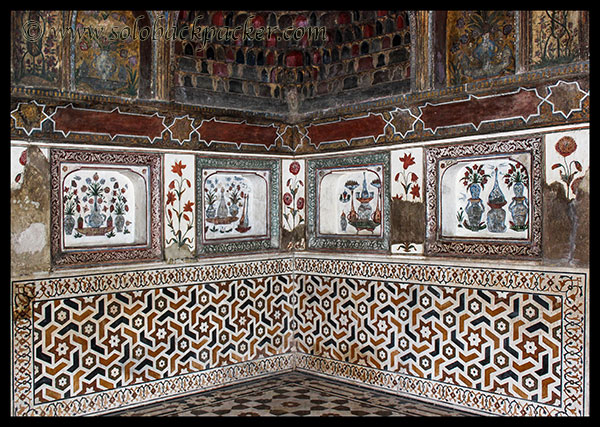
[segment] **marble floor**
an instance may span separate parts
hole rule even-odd
[[[112,413],[106,416],[289,416],[474,416],[468,413],[454,409],[410,399],[301,372],[293,371],[250,381],[209,391]]]

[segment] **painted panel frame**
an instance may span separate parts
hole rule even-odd
[[[280,161],[271,159],[227,158],[218,158],[197,156],[196,162],[197,237],[196,255],[219,254],[234,252],[252,252],[279,248],[280,244]],[[231,206],[238,204],[239,212],[231,212]],[[232,198],[240,200],[234,203]]]
[[[308,249],[336,250],[344,249],[374,252],[388,251],[390,246],[390,163],[389,152],[341,157],[307,160],[307,231]],[[335,222],[339,221],[343,224],[339,230],[334,230],[332,224],[326,224],[321,220],[329,216],[330,204],[325,205],[320,202],[322,198],[329,201],[351,202],[350,212],[346,218],[345,211],[340,214],[336,208]],[[325,181],[336,173],[339,177],[333,181],[340,183],[345,180],[352,181],[354,185],[346,186],[350,192],[344,191],[338,195],[339,189],[331,179],[325,186]],[[355,233],[346,232],[353,222],[349,215],[354,215],[354,198],[358,203]],[[361,222],[358,211],[361,207],[370,218]],[[361,197],[362,193],[370,197],[365,198]],[[371,175],[367,181],[367,172]],[[360,178],[354,180],[354,174]],[[355,191],[358,196],[354,197]]]
[[[161,157],[157,154],[102,151],[85,151],[54,149],[50,150],[51,176],[51,244],[52,262],[55,267],[80,266],[114,263],[156,260],[162,259],[161,193],[160,180],[162,165]],[[64,190],[64,181],[72,175],[75,170],[84,172],[79,177],[82,183],[75,197],[81,197],[80,202],[90,202],[91,207],[84,225],[78,223],[74,225],[76,233],[85,234],[80,231],[86,229],[94,231],[92,240],[84,244],[72,244],[67,241],[67,235],[71,228],[65,217],[65,209],[69,209]],[[127,231],[127,217],[132,222],[139,220],[139,228],[133,233],[133,239],[127,239],[114,243],[99,237],[98,233],[108,236]],[[130,185],[135,188],[134,193],[128,193],[129,189],[122,194],[135,194],[133,199],[120,199],[121,190],[125,190],[125,186],[119,187],[118,176],[128,176]],[[119,225],[117,218],[117,212],[122,209],[125,216],[125,225]],[[97,209],[97,202],[104,197],[107,205]],[[102,196],[93,196],[92,187],[102,192]],[[108,198],[114,201],[109,204]]]
[[[427,254],[470,256],[487,256],[513,258],[541,258],[542,188],[542,137],[536,137],[497,141],[488,141],[459,145],[430,148],[426,149],[426,159],[427,177],[426,188],[427,232],[425,249]],[[442,169],[449,168],[461,162],[466,165],[468,161],[481,167],[486,163],[495,164],[504,159],[508,164],[517,157],[528,160],[527,173],[529,180],[526,190],[529,207],[526,237],[518,236],[518,232],[510,231],[508,237],[498,238],[499,234],[488,233],[484,236],[471,236],[467,233],[449,233],[444,222],[447,215],[442,214],[444,186]],[[494,176],[490,176],[492,191],[486,198],[488,209],[483,205],[477,194],[467,200],[477,200],[482,208],[490,212],[495,208],[492,194],[497,186]],[[495,204],[502,210],[509,208],[508,201],[510,194],[505,197],[499,194],[500,202]],[[482,222],[477,224],[477,231],[483,230],[486,226]],[[503,222],[509,223],[510,216],[507,212]],[[503,177],[508,178],[508,172]]]

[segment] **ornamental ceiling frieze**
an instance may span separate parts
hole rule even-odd
[[[64,100],[64,93],[50,90],[42,91],[13,88],[11,106],[11,134],[14,139],[31,139],[97,145],[113,144],[118,146],[149,147],[160,149],[180,149],[279,154],[306,154],[316,152],[336,151],[385,144],[426,140],[546,126],[562,123],[577,123],[589,120],[589,80],[585,78],[575,79],[559,78],[544,84],[505,87],[492,90],[488,87],[470,91],[433,91],[427,96],[403,96],[384,101],[365,103],[353,110],[346,109],[339,114],[295,123],[213,109],[209,111],[191,106],[144,102],[125,103],[97,101],[91,104],[89,96],[73,94]]]

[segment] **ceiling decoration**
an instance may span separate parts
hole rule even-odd
[[[190,102],[203,91],[242,95],[261,99],[265,102],[281,102],[291,113],[298,112],[303,100],[316,100],[324,95],[337,95],[366,90],[377,91],[377,87],[393,84],[395,93],[406,92],[410,89],[410,55],[411,49],[410,14],[405,11],[219,11],[179,11],[177,22],[185,37],[174,42],[175,71],[173,85]]]

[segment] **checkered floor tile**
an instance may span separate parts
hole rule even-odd
[[[470,416],[471,414],[444,407],[426,403],[323,378],[300,372],[290,372],[197,394],[109,414],[113,416],[281,416],[461,416]]]

